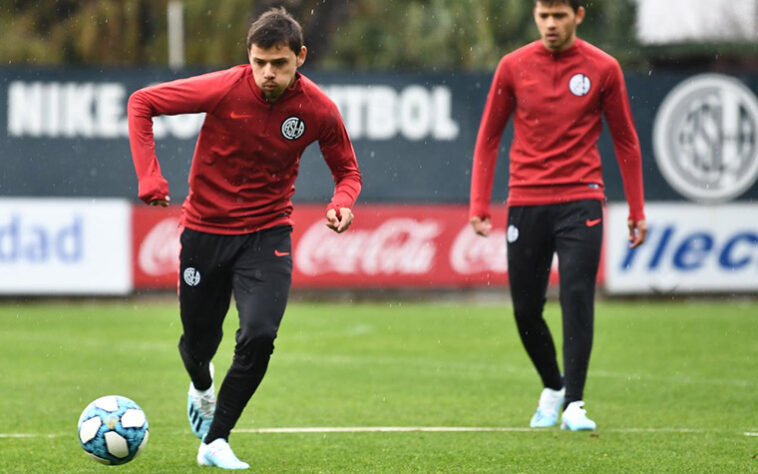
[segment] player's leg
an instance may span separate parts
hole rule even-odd
[[[560,302],[562,310],[564,347],[563,347],[566,393],[565,407],[574,406],[569,414],[576,412],[577,421],[575,427],[584,426],[579,429],[594,429],[594,423],[587,419],[581,404],[586,379],[593,339],[595,286],[601,251],[603,232],[603,216],[602,203],[598,200],[583,200],[561,205],[561,213],[556,222],[556,245],[559,261],[560,285]],[[564,424],[568,419],[564,413]]]
[[[524,347],[538,372],[544,387],[535,413],[530,422],[531,427],[547,427],[557,424],[559,410],[563,400],[563,385],[557,360],[554,342],[543,316],[548,280],[554,252],[550,225],[551,219],[549,206],[517,206],[509,208],[507,237],[508,247],[508,265],[509,281],[517,328]]]
[[[274,347],[274,342],[287,302],[291,281],[292,266],[290,226],[283,226],[262,231],[251,237],[246,248],[235,262],[233,282],[235,299],[239,313],[240,327],[237,333],[234,359],[219,391],[216,414],[206,439],[209,443],[219,438],[228,439],[229,434],[264,376]]]
[[[509,208],[507,236],[508,267],[509,283],[517,326],[521,339],[545,386],[557,390],[563,387],[553,339],[543,316],[549,274],[554,252],[552,237],[550,233],[550,215],[548,206],[516,206]]]
[[[209,429],[215,406],[215,395],[210,364],[222,338],[222,324],[229,307],[232,287],[229,261],[234,252],[234,236],[222,236],[185,229],[181,236],[179,291],[180,310],[183,330],[179,343],[179,351],[191,381],[188,393],[187,412],[191,428],[195,435],[202,438]]]

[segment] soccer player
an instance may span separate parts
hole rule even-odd
[[[647,230],[644,213],[640,147],[631,114],[622,73],[616,60],[596,47],[577,38],[576,29],[586,14],[580,0],[535,0],[533,14],[541,38],[503,57],[496,70],[483,114],[474,152],[469,217],[475,233],[486,237],[492,229],[489,208],[496,162],[501,136],[509,117],[514,116],[514,136],[510,148],[510,163],[507,228],[507,256],[510,288],[517,328],[524,346],[540,377],[544,388],[529,426],[544,427],[556,425],[561,411],[561,428],[571,430],[593,430],[596,426],[584,409],[583,395],[593,337],[595,283],[602,243],[604,190],[601,172],[601,161],[596,144],[602,128],[601,114],[605,116],[611,133],[629,207],[628,225],[630,246],[637,247],[644,242]],[[558,254],[563,332],[564,375],[560,373],[553,340],[543,316],[548,278],[554,253]]]
[[[127,105],[131,149],[139,185],[139,198],[152,205],[167,206],[170,200],[167,181],[162,177],[155,151],[152,123],[153,116],[205,112],[205,119],[195,148],[189,179],[189,193],[183,205],[179,283],[180,312],[183,330],[178,349],[191,380],[188,396],[188,415],[192,431],[202,440],[197,457],[198,464],[245,470],[249,465],[236,457],[227,442],[231,431],[265,374],[288,297],[292,269],[291,226],[292,198],[301,155],[307,146],[316,140],[335,180],[335,190],[325,214],[326,225],[338,233],[346,231],[354,218],[351,210],[362,186],[355,154],[337,107],[313,82],[297,71],[307,57],[301,27],[284,9],[270,9],[253,22],[246,37],[249,64],[147,87],[132,94]],[[233,361],[222,383],[216,401],[211,361],[222,339],[222,325],[233,293],[239,317]]]

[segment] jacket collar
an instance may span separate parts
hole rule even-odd
[[[563,51],[557,52],[552,51],[545,47],[541,40],[535,41],[535,48],[538,54],[543,55],[541,56],[551,57],[556,59],[561,58],[570,57],[578,54],[584,42],[580,38],[576,37],[572,45]]]

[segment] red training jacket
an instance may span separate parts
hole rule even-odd
[[[205,112],[206,116],[196,145],[189,176],[189,193],[183,205],[183,225],[196,230],[220,234],[243,234],[279,225],[291,224],[292,198],[302,152],[310,144],[318,140],[323,155],[334,177],[335,190],[328,208],[353,207],[361,188],[361,177],[353,149],[337,107],[311,80],[297,72],[296,81],[273,104],[266,101],[261,90],[255,83],[250,65],[240,65],[229,69],[147,87],[132,94],[128,102],[128,121],[131,150],[139,183],[139,198],[148,203],[155,199],[164,199],[169,194],[167,181],[163,178],[155,152],[152,122],[153,116]]]
[[[596,144],[602,128],[601,113],[605,115],[612,138],[623,181],[631,219],[637,221],[644,219],[644,204],[640,146],[631,113],[622,72],[616,60],[589,43],[576,39],[574,44],[562,52],[552,53],[538,40],[504,56],[497,67],[485,107],[475,147],[470,198],[469,216],[488,217],[498,150],[503,131],[510,116],[514,114],[514,135],[510,150],[510,168],[508,206],[552,204],[585,199],[604,199],[600,157]]]

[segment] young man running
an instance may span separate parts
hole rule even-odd
[[[507,244],[509,281],[517,328],[525,348],[540,376],[544,388],[529,426],[544,427],[556,425],[561,411],[561,428],[572,430],[593,430],[596,426],[584,409],[583,395],[593,337],[595,283],[602,244],[604,188],[601,172],[601,161],[596,144],[602,128],[601,114],[605,116],[611,133],[630,211],[628,221],[630,246],[635,247],[644,243],[647,230],[644,213],[640,147],[631,114],[622,72],[616,60],[592,45],[577,38],[576,29],[584,18],[585,10],[580,0],[535,0],[534,17],[541,39],[504,56],[497,67],[481,122],[474,154],[469,217],[475,232],[486,237],[491,231],[489,208],[496,161],[502,133],[510,116],[514,117],[514,137],[510,147]],[[543,316],[549,272],[554,253],[558,254],[563,332],[564,375],[559,371],[553,339]]]
[[[362,186],[356,157],[336,105],[311,81],[297,71],[307,55],[300,25],[283,9],[271,9],[253,23],[247,35],[247,48],[250,64],[140,89],[129,98],[128,113],[130,143],[139,184],[139,198],[152,205],[167,206],[169,202],[168,182],[162,177],[155,151],[152,123],[153,116],[204,112],[206,116],[195,149],[189,179],[189,193],[183,205],[179,284],[179,299],[183,331],[178,348],[191,381],[188,396],[188,415],[192,430],[202,441],[196,458],[199,465],[242,470],[250,466],[237,458],[227,443],[231,431],[264,376],[288,297],[292,270],[291,225],[292,199],[301,153],[316,140],[336,182],[333,197],[325,212],[326,225],[338,233],[346,231],[354,218],[351,210]],[[222,325],[233,293],[240,318],[233,361],[222,383],[216,401],[211,361],[222,339]]]

